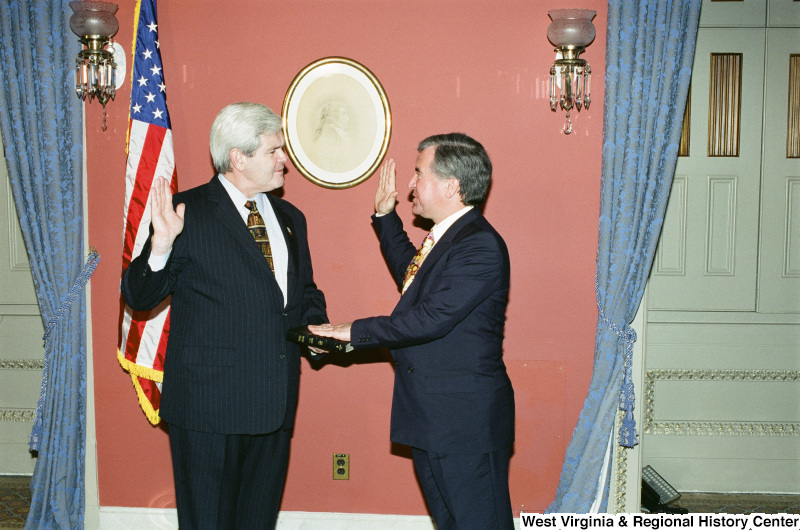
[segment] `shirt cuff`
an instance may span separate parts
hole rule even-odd
[[[156,256],[151,254],[148,259],[148,265],[153,272],[159,271],[163,269],[166,265],[168,261],[171,254],[172,248],[170,251],[165,254],[160,256]]]

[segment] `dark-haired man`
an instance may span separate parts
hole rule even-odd
[[[514,393],[501,356],[510,272],[508,252],[504,241],[476,207],[485,201],[493,167],[482,145],[465,134],[454,133],[428,137],[419,144],[415,172],[408,185],[413,194],[412,213],[432,221],[435,225],[418,252],[411,242],[396,211],[395,161],[389,160],[381,169],[373,219],[383,254],[403,295],[391,315],[367,318],[344,324],[311,326],[313,332],[351,342],[355,348],[390,347],[396,364],[390,440],[412,447],[413,461],[430,510],[438,529],[513,529],[513,520],[508,487],[508,467],[514,436]]]

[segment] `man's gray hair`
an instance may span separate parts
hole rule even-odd
[[[431,168],[436,176],[443,179],[453,178],[459,181],[462,202],[466,205],[478,206],[485,201],[491,179],[492,165],[488,155],[481,144],[464,133],[451,133],[431,136],[421,141],[418,147],[418,153],[430,147],[435,147],[434,157]]]
[[[231,169],[229,154],[231,149],[238,148],[246,157],[251,157],[260,146],[262,141],[262,135],[273,135],[279,133],[282,128],[282,122],[280,116],[263,104],[246,102],[239,102],[227,106],[220,111],[212,124],[210,134],[210,149],[213,163],[216,171],[222,174],[228,173]]]

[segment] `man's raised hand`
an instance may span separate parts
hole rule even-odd
[[[184,219],[185,205],[181,203],[173,210],[172,199],[172,194],[169,183],[164,177],[156,177],[153,183],[150,194],[151,202],[151,221],[153,229],[153,235],[151,241],[151,254],[158,256],[166,254],[171,250],[174,241],[184,228]]]
[[[398,195],[396,188],[395,163],[393,159],[389,159],[380,169],[379,184],[376,192],[375,201],[375,210],[377,214],[384,215],[390,213],[394,208],[396,204],[396,199]]]

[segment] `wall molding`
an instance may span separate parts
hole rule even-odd
[[[649,370],[645,373],[643,422],[645,434],[680,435],[762,436],[800,436],[800,423],[740,422],[683,422],[677,421],[661,422],[655,421],[655,383],[659,381],[734,381],[796,383],[800,382],[800,371],[780,370]]]
[[[44,360],[42,359],[6,359],[0,358],[0,369],[5,370],[43,370]]]
[[[35,409],[0,409],[0,422],[33,422],[35,417]]]

